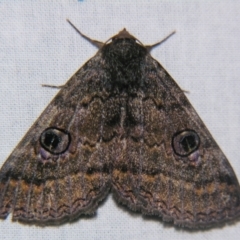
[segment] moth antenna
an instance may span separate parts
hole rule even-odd
[[[149,51],[150,51],[155,47],[161,44],[171,37],[173,35],[177,32],[175,30],[166,37],[160,41],[152,45],[149,45],[145,46],[148,50]]]
[[[79,33],[82,37],[88,41],[93,45],[100,49],[104,44],[105,43],[95,40],[92,39],[80,32],[81,31],[77,29],[70,21],[70,20],[67,19],[67,22]]]

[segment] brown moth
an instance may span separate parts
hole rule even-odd
[[[61,89],[57,95],[40,116],[5,162],[0,172],[0,216],[3,220],[12,212],[13,220],[41,225],[58,224],[76,219],[81,215],[94,213],[99,203],[111,190],[117,201],[135,211],[139,211],[147,215],[156,215],[162,217],[163,221],[172,221],[175,225],[192,228],[207,227],[239,217],[240,213],[240,187],[232,168],[224,155],[180,88],[166,71],[149,53],[151,49],[165,40],[151,46],[145,46],[124,29],[105,43],[90,39],[79,32],[85,38],[100,49],[97,54],[80,68]]]

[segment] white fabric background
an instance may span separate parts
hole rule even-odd
[[[231,163],[240,181],[240,64],[240,2],[232,0],[212,1],[207,0],[191,1],[183,0],[179,1],[109,0],[95,1],[87,0],[79,1],[75,0],[55,1],[2,1],[0,3],[0,146],[0,161],[1,165],[17,144],[31,125],[57,92],[58,90],[40,87],[42,83],[56,85],[64,84],[81,65],[96,53],[96,49],[78,35],[64,19],[69,18],[83,33],[95,39],[104,41],[125,27],[143,43],[148,44],[157,42],[174,30],[178,32],[162,45],[152,51],[152,55],[162,64],[181,87],[182,89],[190,91],[188,97]],[[227,226],[206,231],[191,232],[164,225],[161,220],[143,218],[140,214],[134,214],[115,203],[110,195],[104,203],[100,205],[96,215],[91,218],[82,218],[72,224],[66,224],[59,227],[47,227],[43,228],[10,222],[11,216],[5,221],[0,221],[0,239],[6,239],[105,239],[206,239],[239,239],[240,231],[240,222]]]

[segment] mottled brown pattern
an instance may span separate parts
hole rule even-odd
[[[100,49],[63,87],[27,133],[6,161],[0,172],[0,217],[5,219],[11,211],[15,220],[41,225],[58,224],[75,219],[82,214],[92,214],[96,209],[98,204],[111,190],[118,202],[144,214],[161,216],[164,221],[173,221],[176,225],[193,228],[208,227],[240,216],[240,188],[236,177],[228,161],[179,87],[161,65],[150,56],[148,48],[135,41],[137,40],[124,29],[108,43],[102,45]],[[199,146],[196,141],[198,136],[200,140]],[[178,137],[173,141],[174,136]]]

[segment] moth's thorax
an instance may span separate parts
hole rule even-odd
[[[138,87],[141,78],[140,75],[141,66],[145,60],[146,56],[148,53],[147,49],[143,46],[137,43],[135,39],[129,38],[117,38],[111,40],[113,41],[104,46],[102,50],[102,56],[106,64],[105,65],[109,71],[107,72],[111,74],[110,78],[115,87],[120,89],[124,89],[129,88],[133,83],[135,87]]]
[[[112,39],[112,42],[103,47],[103,57],[108,61],[116,61],[114,62],[120,65],[120,64],[124,66],[129,64],[132,61],[139,61],[144,58],[147,53],[147,49],[143,46],[137,43],[135,39],[129,38],[115,38],[117,39]]]

